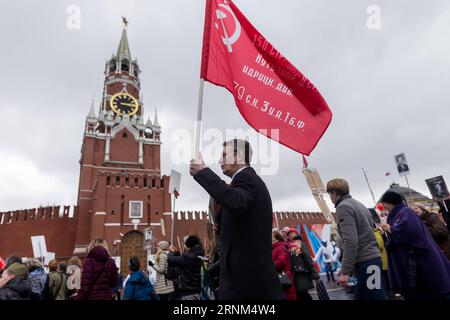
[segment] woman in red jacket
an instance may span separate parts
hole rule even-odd
[[[297,300],[296,295],[293,276],[291,272],[290,263],[290,257],[289,252],[286,246],[287,244],[284,240],[282,235],[278,231],[274,231],[272,234],[272,259],[275,265],[276,270],[279,275],[283,273],[287,275],[290,278],[292,285],[287,288],[284,288],[284,292],[287,300]]]
[[[118,270],[113,259],[110,257],[106,242],[102,239],[94,239],[88,247],[88,255],[83,264],[81,279],[81,287],[75,299],[78,300],[113,300],[114,290],[118,281]]]

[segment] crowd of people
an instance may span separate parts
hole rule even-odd
[[[87,256],[81,261],[76,255],[65,262],[60,263],[56,260],[50,260],[47,267],[38,259],[26,259],[25,263],[21,257],[14,255],[7,258],[4,265],[0,265],[1,272],[0,285],[0,300],[168,300],[199,300],[202,288],[202,282],[206,276],[204,250],[200,239],[196,236],[190,236],[186,238],[183,253],[165,241],[159,241],[154,262],[148,261],[149,265],[155,270],[156,274],[154,281],[150,279],[148,270],[146,270],[147,260],[143,266],[137,256],[131,257],[128,262],[127,276],[123,280],[115,261],[109,254],[107,243],[102,239],[95,239],[88,247]]]
[[[342,266],[340,272],[339,284],[344,285],[348,284],[350,277],[355,279],[354,292],[356,300],[385,300],[394,295],[398,295],[407,300],[429,299],[440,300],[450,300],[450,292],[449,229],[436,213],[432,212],[420,203],[414,204],[410,209],[404,196],[393,191],[387,191],[381,198],[380,202],[384,211],[387,215],[387,220],[383,221],[375,210],[369,210],[361,203],[351,197],[348,183],[343,179],[333,179],[327,183],[327,191],[336,209],[336,217],[342,253]]]
[[[223,181],[199,159],[191,161],[190,173],[211,197],[214,236],[212,249],[208,254],[196,234],[185,237],[183,248],[177,248],[166,241],[158,241],[154,261],[140,261],[138,257],[128,259],[128,270],[119,271],[109,252],[107,242],[97,238],[88,246],[86,258],[71,257],[67,262],[49,261],[47,271],[40,260],[26,259],[25,264],[19,256],[9,256],[1,268],[0,289],[0,300],[209,300],[312,300],[309,290],[316,287],[319,298],[330,299],[320,278],[318,262],[322,263],[328,283],[352,288],[355,300],[385,300],[398,295],[407,300],[426,299],[450,299],[450,242],[448,225],[421,203],[410,208],[402,195],[391,191],[385,192],[380,201],[387,216],[386,222],[375,209],[369,209],[351,196],[348,183],[343,179],[333,179],[327,183],[327,192],[335,206],[337,231],[326,241],[322,241],[321,246],[314,256],[297,228],[272,229],[272,206],[269,192],[263,181],[250,166],[252,152],[248,141],[235,139],[224,143],[220,164],[224,174],[231,178],[231,184]],[[148,265],[156,274],[154,281],[149,278]]]

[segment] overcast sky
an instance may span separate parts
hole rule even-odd
[[[171,168],[182,172],[181,196],[176,209],[206,209],[208,197],[188,174],[188,164],[174,164],[171,158],[173,131],[182,128],[192,131],[197,105],[204,7],[203,0],[51,1],[2,0],[0,4],[0,49],[0,106],[1,114],[0,137],[0,211],[34,207],[49,204],[76,204],[80,154],[85,118],[89,110],[91,97],[98,103],[102,94],[105,61],[117,50],[122,26],[120,16],[125,15],[130,21],[128,33],[132,57],[137,58],[142,70],[141,79],[146,115],[152,118],[157,107],[162,128],[162,172],[169,175]],[[333,121],[309,159],[310,165],[319,169],[324,181],[338,176],[349,180],[352,194],[368,206],[373,204],[361,168],[365,167],[377,199],[394,180],[405,186],[405,180],[397,175],[393,154],[405,152],[412,173],[409,178],[412,188],[429,195],[424,179],[442,174],[450,183],[450,127],[448,123],[450,116],[450,2],[446,0],[370,0],[327,1],[323,0],[235,0],[236,4],[260,32],[315,84],[333,111]],[[288,148],[280,147],[279,169],[276,175],[263,176],[272,195],[275,210],[318,211],[301,171],[300,156]],[[227,129],[249,128],[239,113],[230,94],[224,89],[206,83],[204,106],[204,129],[217,128],[223,132]],[[381,30],[369,30],[366,23],[369,16],[366,11],[371,4],[381,8]],[[81,29],[71,30],[67,27],[68,9],[73,4],[81,9]],[[213,169],[220,173],[218,165],[212,165]]]

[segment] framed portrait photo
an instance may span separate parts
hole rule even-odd
[[[402,176],[406,176],[410,174],[410,171],[408,163],[407,165],[406,157],[404,153],[402,153],[394,155],[394,157],[399,175]]]
[[[138,219],[143,218],[143,201],[130,201],[129,204],[129,217],[132,219]]]
[[[439,176],[425,180],[432,196],[434,198],[438,200],[442,200],[448,198],[450,195],[448,189],[444,180],[443,176]]]

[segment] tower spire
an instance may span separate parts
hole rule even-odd
[[[90,110],[88,116],[90,118],[95,118],[94,105],[95,104],[94,97],[91,97],[91,103]]]
[[[119,45],[117,53],[117,58],[120,60],[127,58],[131,61],[131,56],[130,49],[127,36],[127,30],[128,22],[126,18],[122,17],[124,25]]]
[[[155,108],[155,115],[153,123],[154,128],[155,127],[160,127],[158,116],[157,112],[157,108]]]

